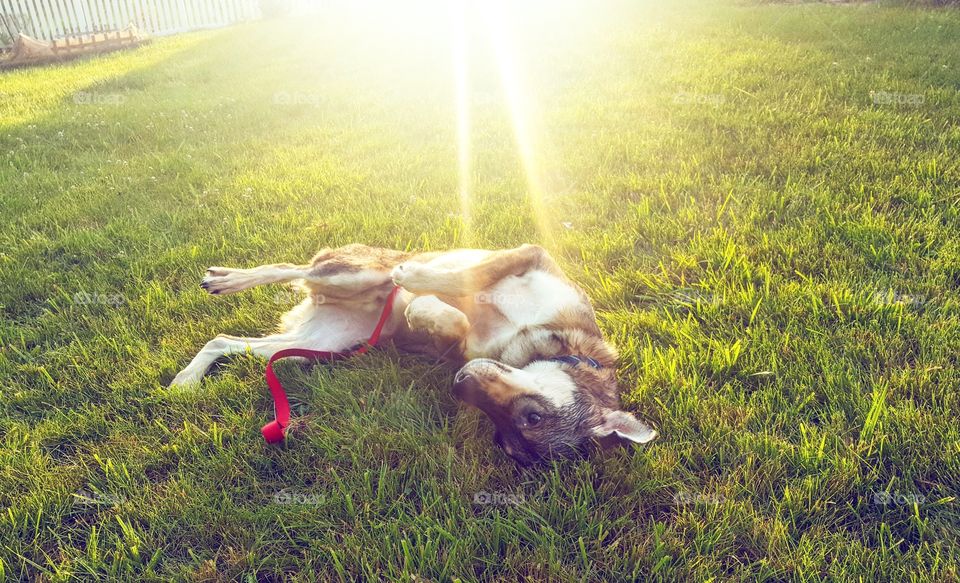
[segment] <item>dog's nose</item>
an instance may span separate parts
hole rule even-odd
[[[471,374],[461,368],[453,379],[453,396],[463,401],[470,402],[472,394],[476,389],[475,384],[476,379]]]
[[[455,376],[452,391],[453,395],[457,398],[463,400],[469,391],[468,387],[472,378],[470,374],[462,369],[457,372]]]

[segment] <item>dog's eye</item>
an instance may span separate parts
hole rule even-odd
[[[541,416],[536,413],[529,413],[526,418],[527,423],[532,426],[539,424],[541,420]]]

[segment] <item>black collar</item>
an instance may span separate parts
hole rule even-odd
[[[560,362],[576,366],[584,362],[596,369],[600,369],[604,367],[596,360],[590,357],[573,355],[564,355],[562,356],[558,356],[552,357],[546,360]]]

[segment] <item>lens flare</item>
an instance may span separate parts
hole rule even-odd
[[[541,243],[548,247],[552,246],[553,240],[548,212],[544,200],[544,192],[543,181],[537,157],[538,147],[531,124],[534,119],[534,108],[529,98],[530,92],[523,86],[521,72],[518,67],[519,55],[517,47],[512,41],[509,21],[502,0],[496,0],[488,3],[483,15],[483,22],[486,28],[505,101],[509,114],[516,144],[526,179],[529,203],[533,214],[533,218],[541,239]]]
[[[469,246],[472,241],[471,187],[472,183],[471,147],[470,82],[469,54],[466,6],[466,0],[456,0],[452,7],[452,47],[455,89],[458,161],[458,191],[464,230],[461,237],[465,245]]]

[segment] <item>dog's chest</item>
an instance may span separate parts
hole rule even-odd
[[[532,271],[519,276],[510,276],[500,281],[488,290],[475,297],[475,309],[471,316],[471,330],[466,343],[466,354],[467,358],[494,357],[523,330],[549,324],[556,321],[563,310],[577,306],[582,300],[577,290],[561,278],[542,271]]]

